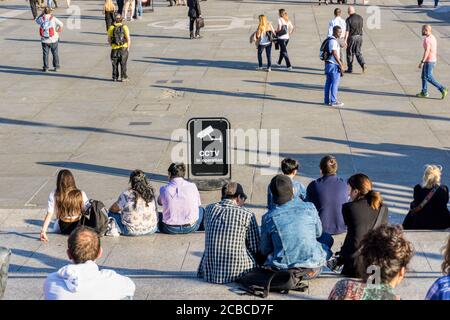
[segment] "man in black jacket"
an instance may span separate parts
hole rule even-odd
[[[189,0],[187,1],[188,9],[188,15],[190,19],[190,23],[189,27],[190,33],[190,38],[192,39],[197,38],[201,38],[200,33],[200,31],[196,22],[197,18],[201,17],[201,10],[199,2],[199,0]],[[194,34],[194,23],[195,25],[195,37]]]

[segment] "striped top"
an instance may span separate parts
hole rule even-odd
[[[198,269],[198,278],[204,278],[207,282],[218,283],[229,283],[234,281],[257,266],[255,258],[259,248],[260,238],[259,230],[255,215],[247,209],[234,204],[232,200],[226,199],[217,203],[207,206],[205,210],[204,222],[205,226],[205,250]]]

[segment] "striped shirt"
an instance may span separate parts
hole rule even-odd
[[[205,210],[204,222],[205,226],[205,250],[198,269],[198,278],[204,278],[207,282],[218,283],[229,283],[234,281],[257,266],[255,258],[259,248],[260,238],[259,230],[255,215],[247,209],[234,204],[232,200],[226,199],[217,203],[207,206]]]

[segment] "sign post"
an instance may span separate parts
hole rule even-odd
[[[208,191],[220,189],[227,182],[231,179],[231,170],[229,150],[229,134],[230,124],[228,120],[224,118],[192,118],[187,122],[188,138],[188,178],[197,185],[198,189],[204,191]]]

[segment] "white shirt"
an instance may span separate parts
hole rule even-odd
[[[333,50],[336,50],[338,58],[340,59],[340,48],[339,44],[337,40],[334,36],[332,36],[328,43],[328,49],[330,53],[330,55],[327,61],[328,62],[339,65],[339,64],[333,54]]]
[[[58,42],[59,38],[59,34],[58,30],[63,27],[63,23],[58,19],[55,17],[51,15],[44,15],[40,16],[35,20],[37,24],[41,26],[42,25],[44,21],[44,16],[46,20],[50,20],[49,22],[51,26],[54,30],[54,34],[53,36],[48,38],[42,37],[41,38],[41,42],[47,44],[54,43]]]
[[[94,261],[88,261],[82,264],[70,264],[63,267],[56,272],[49,275],[44,284],[44,300],[115,300],[130,299],[134,296],[135,290],[135,284],[130,278],[117,274],[115,271],[106,269],[100,270]]]
[[[335,26],[339,26],[341,28],[342,32],[341,38],[343,38],[345,37],[346,29],[346,22],[344,19],[339,16],[337,17],[336,17],[329,22],[328,34],[328,38],[329,37],[333,36],[333,29]]]
[[[287,34],[277,37],[279,38],[277,39],[286,40],[290,38],[289,32],[293,29],[293,25],[292,25],[291,21],[285,22],[287,21],[283,20],[285,19],[280,17],[278,20],[278,29],[276,30],[281,30],[282,26],[287,25]]]
[[[56,212],[56,207],[55,194],[56,190],[55,190],[51,192],[48,199],[47,212],[53,214]],[[82,197],[84,205],[84,209],[86,210],[89,203],[89,199],[83,190],[82,193]]]

